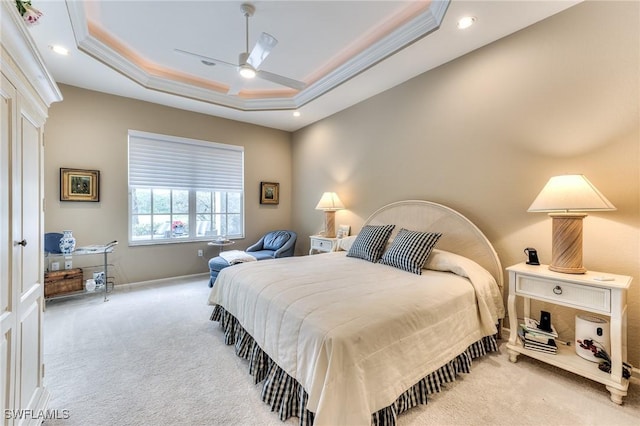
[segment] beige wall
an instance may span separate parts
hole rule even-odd
[[[323,191],[336,191],[348,209],[337,213],[336,223],[350,224],[357,233],[364,219],[378,207],[402,199],[426,199],[452,206],[473,220],[495,245],[504,267],[524,260],[523,248],[530,246],[538,248],[543,263],[551,260],[551,220],[543,213],[527,213],[527,209],[551,175],[582,172],[612,201],[618,211],[589,214],[584,223],[584,265],[590,269],[630,275],[635,279],[629,294],[629,357],[637,366],[640,362],[640,146],[639,100],[640,44],[638,3],[587,2],[431,71],[293,134],[294,227],[303,237],[320,231],[323,213],[313,210]],[[552,309],[554,324],[562,331],[573,325],[574,315],[563,309]],[[308,238],[302,240],[298,250],[308,249]]]
[[[117,283],[129,283],[161,278],[208,272],[207,260],[217,254],[217,249],[207,246],[205,242],[131,247],[127,243],[128,204],[127,185],[127,133],[129,129],[243,146],[245,150],[245,176],[246,238],[236,242],[235,248],[242,249],[254,242],[267,230],[289,228],[291,221],[292,199],[290,134],[285,132],[86,90],[60,84],[64,100],[52,106],[47,124],[45,142],[45,193],[46,199],[45,232],[59,232],[65,229],[72,229],[79,245],[105,243],[114,239],[120,242],[113,256]],[[100,203],[59,202],[59,171],[60,167],[98,169],[101,173]],[[259,181],[280,182],[280,204],[276,206],[259,205]],[[205,257],[197,257],[197,249],[205,249]]]
[[[337,223],[350,224],[356,233],[367,215],[386,203],[404,199],[426,199],[449,205],[473,219],[495,245],[504,267],[524,260],[523,247],[536,246],[544,263],[551,258],[551,221],[544,215],[525,211],[551,175],[583,172],[619,209],[614,212],[592,213],[584,222],[584,264],[590,269],[631,275],[635,278],[629,296],[629,355],[631,362],[640,365],[640,134],[639,112],[640,35],[638,25],[640,7],[637,2],[587,2],[427,73],[293,134],[61,85],[65,99],[51,108],[45,136],[46,232],[72,229],[82,245],[118,239],[121,243],[115,255],[118,282],[132,282],[208,271],[205,261],[216,252],[202,243],[178,244],[127,248],[127,183],[126,134],[131,129],[245,146],[246,220],[247,238],[234,246],[242,249],[268,229],[291,227],[299,233],[298,255],[308,251],[308,236],[322,229],[322,212],[313,210],[323,191],[336,190],[348,209],[337,213]],[[58,202],[58,169],[62,167],[95,168],[103,172],[100,204]],[[261,180],[281,182],[281,205],[260,207],[258,185]],[[562,331],[572,325],[573,313],[553,309],[554,323]],[[196,256],[198,247],[206,250],[204,259]]]

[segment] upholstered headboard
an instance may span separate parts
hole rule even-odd
[[[408,200],[389,204],[377,210],[365,221],[364,225],[372,225],[395,224],[394,233],[391,238],[402,228],[417,231],[441,232],[442,236],[438,242],[436,248],[458,254],[471,259],[483,267],[493,275],[501,289],[503,289],[503,273],[500,261],[492,245],[478,227],[462,214],[446,206],[428,201],[414,200]]]

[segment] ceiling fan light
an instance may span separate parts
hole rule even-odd
[[[251,79],[255,77],[256,76],[256,72],[250,65],[246,65],[246,64],[241,66],[239,72],[242,77],[247,79]]]

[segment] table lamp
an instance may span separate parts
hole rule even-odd
[[[325,214],[325,232],[324,236],[331,238],[336,237],[335,228],[335,212],[345,208],[338,196],[335,192],[324,192],[315,209],[320,210],[324,210]]]
[[[616,209],[608,199],[583,175],[562,175],[551,178],[530,206],[527,212],[548,212],[552,220],[552,261],[548,268],[559,273],[580,274],[587,272],[582,263],[582,223],[587,211],[610,211]]]

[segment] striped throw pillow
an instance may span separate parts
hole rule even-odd
[[[353,243],[347,254],[348,257],[360,258],[372,262],[376,262],[380,259],[391,233],[395,226],[396,225],[381,225],[377,226],[371,225],[367,225],[363,227]]]
[[[393,241],[390,247],[384,254],[380,260],[380,263],[387,265],[416,274],[421,275],[422,266],[438,241],[442,234],[440,233],[420,232],[412,231],[402,228]]]

